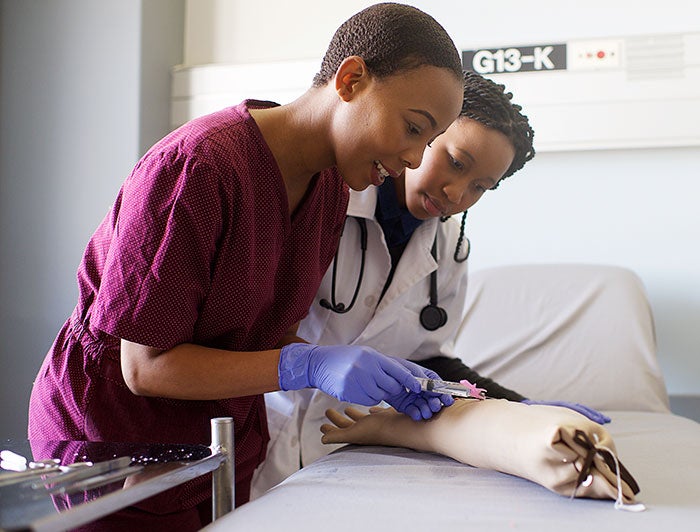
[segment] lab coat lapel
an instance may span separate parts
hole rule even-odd
[[[394,301],[428,276],[437,268],[437,263],[433,258],[430,251],[438,226],[439,220],[435,218],[424,221],[416,230],[412,236],[398,264],[391,283],[377,309],[377,313],[381,312]]]

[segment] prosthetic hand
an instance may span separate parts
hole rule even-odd
[[[440,378],[435,373],[409,361],[384,355],[371,348],[362,346],[322,346],[300,343],[294,343],[282,347],[278,372],[281,390],[296,390],[309,387],[318,388],[339,400],[369,406],[375,405],[383,401],[415,420],[428,419],[443,407],[451,405],[454,401],[451,397],[428,392],[421,392],[419,383],[414,377]]]
[[[585,416],[591,420],[600,424],[605,424],[611,421],[609,417],[598,411],[584,405],[577,403],[562,401],[536,401],[525,399],[521,403],[532,405],[539,405],[558,406],[568,408],[577,412]]]

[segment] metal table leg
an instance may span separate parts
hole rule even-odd
[[[234,429],[233,418],[229,417],[211,418],[212,454],[224,454],[226,458],[212,474],[212,519],[215,520],[233,510],[235,506],[235,473],[234,450]]]

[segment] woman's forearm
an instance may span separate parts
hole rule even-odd
[[[135,395],[152,396],[188,400],[213,400],[259,394],[279,389],[278,368],[280,353],[279,349],[251,352],[237,352],[184,343],[165,351],[122,340],[121,345],[121,358],[122,372],[127,385]]]

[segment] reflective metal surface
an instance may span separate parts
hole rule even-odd
[[[166,514],[168,510],[168,502],[179,494],[168,497],[170,489],[215,470],[227,461],[228,455],[203,445],[134,444],[124,443],[45,441],[0,441],[0,448],[28,458],[25,471],[13,470],[0,470],[0,530],[40,530],[52,531],[69,530],[143,501],[147,503],[154,495],[167,493],[150,506]],[[39,464],[51,460],[60,464],[46,462],[46,469],[31,469],[29,463]],[[15,476],[23,473],[28,476],[24,478]]]
[[[217,418],[211,420],[212,443],[211,447],[213,451],[225,455],[225,460],[212,475],[212,513],[214,520],[233,510],[235,503],[235,474],[233,417]]]

